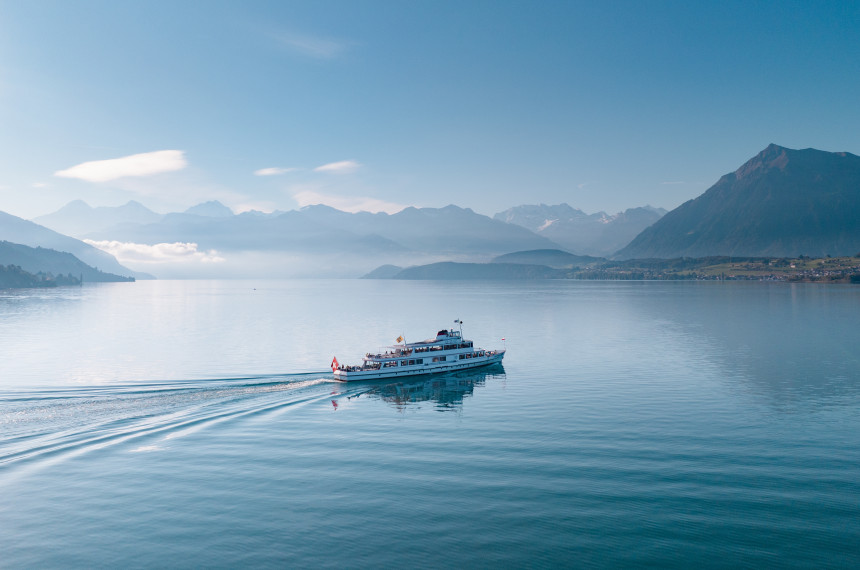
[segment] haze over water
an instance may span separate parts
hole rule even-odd
[[[176,566],[427,567],[749,566],[850,567],[860,564],[860,363],[857,327],[860,305],[857,287],[798,284],[662,282],[435,282],[309,281],[153,281],[0,293],[0,547],[2,567]],[[334,383],[327,367],[333,355],[346,364],[404,334],[408,342],[429,337],[457,318],[465,320],[464,335],[483,348],[508,347],[504,367],[404,382]]]

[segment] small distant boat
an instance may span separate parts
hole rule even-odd
[[[458,319],[454,322],[459,325],[459,330],[439,330],[434,338],[412,343],[406,343],[402,336],[395,341],[400,344],[387,347],[377,353],[367,353],[363,358],[361,365],[353,366],[342,365],[334,358],[331,365],[336,380],[345,381],[367,380],[413,376],[476,368],[502,362],[506,350],[487,350],[474,347],[473,342],[462,338],[462,322]]]

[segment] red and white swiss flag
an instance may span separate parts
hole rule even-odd
[[[338,368],[339,364],[336,358],[335,356],[331,364],[331,368],[333,372]]]

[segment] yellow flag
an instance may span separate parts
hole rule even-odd
[[[399,343],[403,341],[403,339],[402,335],[397,337],[396,342]]]

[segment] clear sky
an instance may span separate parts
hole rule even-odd
[[[860,153],[860,2],[594,1],[383,1],[166,2],[0,0],[0,210],[28,218],[48,213],[79,197],[94,206],[113,206],[135,199],[160,212],[174,211],[215,198],[236,209],[291,209],[311,203],[326,203],[342,209],[394,209],[406,205],[438,207],[453,203],[490,215],[520,203],[566,203],[592,213],[649,204],[670,209],[695,196],[772,142],[789,147]]]

